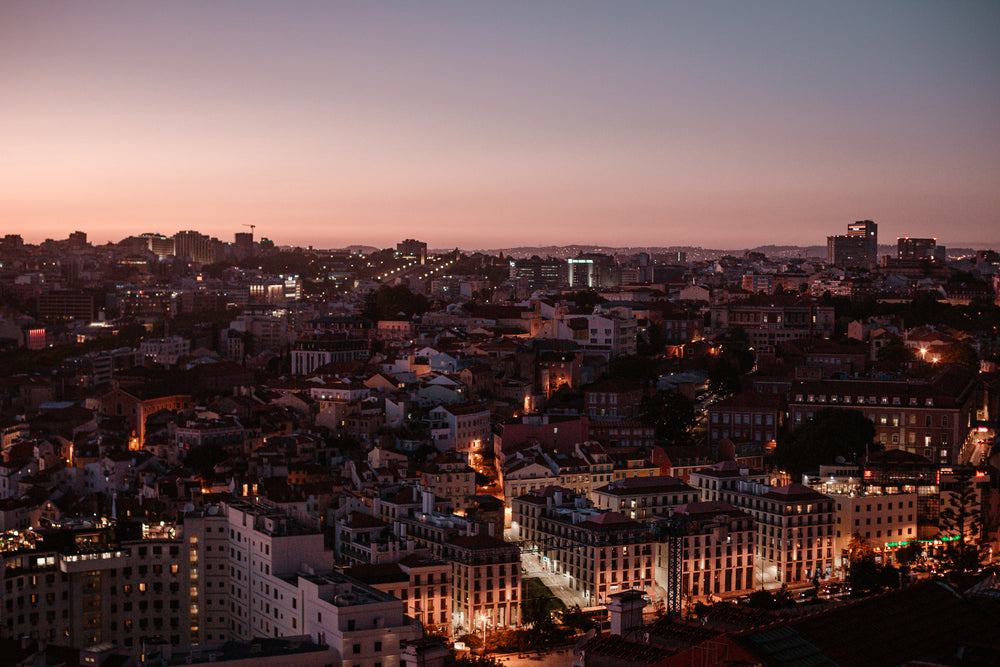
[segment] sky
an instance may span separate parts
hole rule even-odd
[[[486,248],[579,243],[610,245],[742,248],[765,244],[819,245],[857,219],[875,219],[883,244],[901,236],[933,236],[946,245],[1000,245],[1000,3],[961,1],[628,1],[382,2],[214,0],[210,2],[0,1],[0,233],[20,233],[29,243],[85,230],[92,242],[116,241],[134,233],[194,229],[228,240],[254,223],[256,235],[284,244],[336,247],[359,243],[386,247],[411,236],[436,247]]]

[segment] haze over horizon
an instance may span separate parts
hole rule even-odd
[[[688,4],[555,2],[533,5],[439,2],[411,6],[314,2],[279,3],[249,2],[177,3],[153,7],[102,1],[86,3],[9,3],[0,10],[0,79],[5,85],[0,114],[0,233],[19,233],[30,243],[80,230],[98,244],[140,232],[194,229],[228,240],[250,223],[278,244],[331,247],[361,244],[385,247],[410,236],[435,247],[491,248],[550,245],[753,247],[761,245],[819,245],[857,219],[875,219],[883,244],[901,236],[933,236],[946,246],[1000,245],[1000,3],[693,3]]]

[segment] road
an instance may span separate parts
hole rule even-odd
[[[577,604],[582,608],[590,606],[589,600],[584,597],[581,592],[570,587],[568,575],[558,574],[546,571],[544,562],[538,553],[521,553],[522,566],[525,572],[521,578],[530,578],[537,577],[558,597],[569,607]]]

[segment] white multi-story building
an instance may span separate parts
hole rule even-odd
[[[140,343],[139,352],[139,357],[166,366],[172,366],[176,364],[178,359],[189,354],[191,347],[191,340],[178,336],[171,336],[166,338],[146,339]]]
[[[480,453],[492,448],[490,424],[490,409],[484,404],[461,403],[457,404],[439,406],[430,411],[430,419],[438,423],[440,436],[434,442],[435,447],[442,451],[453,450],[468,454]]]

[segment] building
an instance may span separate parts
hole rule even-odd
[[[687,603],[718,600],[748,594],[755,588],[755,557],[757,532],[754,519],[750,514],[729,504],[717,501],[696,501],[671,508],[670,519],[682,525],[683,543],[681,585],[681,596]],[[656,581],[661,588],[668,590],[669,575],[668,571],[670,541],[663,541],[656,544]]]
[[[90,524],[71,529],[52,529],[23,532],[12,540],[6,534],[0,556],[4,564],[0,597],[2,632],[7,637],[23,636],[80,649],[110,642],[138,651],[144,638],[158,635],[176,646],[192,644],[189,594],[190,580],[189,555],[181,538],[173,529],[145,530],[133,540],[117,541],[111,529]]]
[[[171,336],[166,338],[148,339],[142,339],[139,348],[139,358],[148,359],[154,363],[166,366],[174,366],[179,359],[190,354],[191,346],[191,340],[179,336]]]
[[[510,279],[523,282],[529,291],[556,289],[567,283],[567,264],[561,260],[552,258],[544,259],[533,257],[528,259],[511,260],[509,275]]]
[[[935,238],[921,238],[901,237],[897,239],[897,259],[906,261],[909,260],[929,260],[944,261],[945,257],[945,248],[942,246],[938,246]]]
[[[209,264],[217,261],[221,244],[217,240],[195,231],[178,231],[174,236],[174,254],[179,258],[187,258],[198,264]]]
[[[673,507],[698,501],[700,497],[697,490],[677,478],[664,475],[643,477],[630,477],[618,480],[592,490],[590,495],[596,509],[615,511],[625,516],[638,521],[647,521],[659,516],[667,516]]]
[[[96,315],[94,293],[82,290],[53,290],[39,294],[37,301],[37,308],[38,318],[44,320],[69,320],[76,319],[89,321],[94,319]]]
[[[765,394],[750,391],[728,397],[709,406],[707,413],[708,418],[707,439],[710,446],[717,450],[719,443],[726,438],[736,443],[752,442],[765,445],[774,441],[784,422],[781,398],[775,394]]]
[[[878,258],[877,253],[877,223],[868,220],[848,224],[847,236],[829,236],[827,243],[828,253],[827,260],[829,264],[844,268],[864,269],[871,270],[876,266]]]
[[[472,632],[480,628],[495,629],[508,626],[518,626],[520,621],[521,587],[521,570],[520,551],[517,546],[499,538],[486,535],[457,535],[443,546],[444,557],[453,564],[453,581],[452,619],[456,634],[462,634],[461,630]]]
[[[918,538],[917,517],[917,493],[904,493],[880,495],[857,495],[849,494],[830,494],[835,503],[836,513],[834,560],[835,567],[840,568],[847,566],[843,561],[852,538],[864,539],[873,549],[878,557],[892,560],[894,551],[900,546]]]
[[[411,554],[394,563],[371,565],[356,565],[343,571],[347,575],[404,602],[407,616],[421,622],[426,632],[441,633],[450,637],[452,630],[452,564],[443,560]]]
[[[834,334],[835,322],[833,307],[820,305],[816,300],[787,296],[773,296],[759,295],[745,299],[713,305],[710,310],[710,321],[713,334],[719,335],[732,328],[743,329],[747,334],[750,345],[758,350],[773,350],[776,345],[782,342],[816,336],[829,337]]]
[[[405,258],[412,258],[417,260],[420,265],[426,264],[427,256],[427,243],[412,239],[407,239],[397,244],[396,253]]]
[[[349,338],[330,334],[331,335],[318,335],[307,338],[301,338],[292,345],[292,374],[297,375],[307,375],[324,365],[336,362],[353,362],[366,361],[369,357],[369,345],[367,340]]]
[[[742,279],[742,289],[747,292],[755,293],[773,294],[775,287],[774,274],[745,274]]]
[[[417,473],[422,485],[432,491],[436,496],[450,501],[455,510],[463,512],[470,507],[472,498],[476,493],[475,472],[468,464],[468,457],[453,452],[437,456],[421,469]]]
[[[970,431],[975,411],[976,380],[974,372],[960,366],[949,366],[928,376],[896,380],[840,379],[795,382],[789,393],[789,419],[794,429],[825,408],[845,408],[859,410],[875,424],[877,440],[888,449],[900,449],[923,456],[938,464],[957,464],[961,449]]]
[[[440,425],[440,437],[434,440],[435,447],[441,451],[453,450],[466,454],[481,454],[492,447],[490,424],[490,410],[486,404],[459,403],[450,405],[441,405],[431,410],[429,416],[432,421]]]
[[[512,500],[512,527],[519,540],[536,546],[544,567],[550,572],[567,575],[566,586],[588,599],[591,606],[608,603],[611,595],[622,591],[635,590],[656,598],[653,562],[655,540],[646,526],[617,512],[601,510],[591,507],[584,497],[562,487],[547,487]]]
[[[716,500],[733,505],[749,513],[755,519],[757,530],[757,550],[756,557],[758,582],[775,582],[785,584],[802,583],[828,577],[833,573],[834,525],[834,504],[831,498],[801,484],[795,483],[781,487],[773,487],[760,482],[762,476],[755,471],[725,462],[691,474],[691,485],[702,491],[702,500]]]

